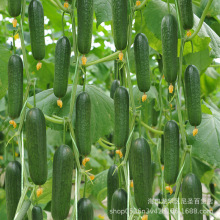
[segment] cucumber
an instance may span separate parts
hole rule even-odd
[[[18,203],[21,196],[21,167],[20,163],[16,161],[12,161],[11,163],[10,161],[6,168],[5,181],[6,200],[7,219],[9,220],[13,220],[15,215]]]
[[[109,169],[108,171],[107,180],[107,210],[109,219],[112,219],[111,208],[112,197],[114,192],[119,188],[119,181],[118,174],[118,170],[116,165],[112,165]],[[114,172],[114,176],[113,174]]]
[[[91,135],[90,131],[91,113],[91,103],[89,95],[87,92],[81,92],[78,96],[76,100],[76,123],[75,127],[76,139],[76,143],[80,154],[86,156],[90,154],[91,150]]]
[[[32,220],[43,220],[43,212],[41,207],[39,206],[34,206],[32,209]]]
[[[202,118],[201,106],[200,101],[200,94],[201,96],[200,89],[200,77],[198,69],[194,65],[190,65],[186,68],[185,73],[185,89],[186,101],[186,105],[189,121],[192,126],[196,126],[200,125]]]
[[[149,57],[149,46],[147,37],[142,33],[140,33],[136,35],[134,42],[134,56],[136,72],[137,82],[138,87],[141,92],[145,92],[149,91],[151,84],[150,74]]]
[[[164,135],[161,135],[161,149],[160,160],[162,165],[164,165]]]
[[[22,109],[23,99],[23,63],[19,55],[13,55],[9,58],[8,65],[8,112],[9,116],[13,119],[18,118],[20,114]]]
[[[213,183],[211,182],[209,185],[210,191],[214,196],[215,194],[215,187]],[[210,206],[213,207],[215,202],[215,198],[211,195],[210,202]]]
[[[32,0],[29,5],[28,11],[29,25],[30,37],[32,53],[34,59],[39,61],[45,58],[45,49],[44,30],[44,14],[43,7],[40,1],[38,0]]]
[[[55,52],[55,64],[54,83],[54,93],[56,97],[61,98],[65,96],[66,94],[68,83],[69,70],[70,64],[71,46],[70,42],[68,38],[64,36],[65,37],[61,37],[57,42]]]
[[[134,195],[136,204],[138,208],[142,211],[146,211],[151,208],[151,203],[149,203],[149,201],[152,197],[152,179],[151,158],[151,154],[149,145],[147,141],[143,138],[138,138],[132,142],[130,155],[131,157],[131,167],[133,179],[134,187]]]
[[[114,99],[114,95],[116,90],[120,85],[120,82],[118,80],[114,80],[112,83],[110,91],[110,96],[113,100]]]
[[[67,218],[69,212],[70,206],[71,193],[72,185],[72,177],[74,165],[74,161],[73,154],[72,150],[66,145],[61,145],[56,151],[54,155],[53,164],[53,173],[52,192],[51,209],[52,217],[56,220],[64,219]]]
[[[37,185],[42,185],[46,182],[47,178],[47,174],[48,170],[47,165],[47,156],[46,135],[46,125],[44,115],[40,109],[36,108],[33,108],[28,111],[26,118],[26,139],[27,145],[28,159],[30,176],[33,182]]]
[[[179,0],[180,17],[181,19],[182,25],[185,30],[189,30],[192,29],[194,23],[193,12],[192,4],[192,0]]]
[[[115,118],[114,136],[114,140],[115,146],[119,148],[119,149],[125,147],[128,138],[129,132],[129,95],[127,89],[124,87],[121,86],[116,89],[114,97]]]
[[[175,183],[178,175],[179,169],[179,128],[176,122],[172,120],[167,122],[164,128],[164,178],[166,183],[170,185]]]
[[[185,176],[185,177],[182,184],[182,199],[183,199],[187,202],[183,202],[183,212],[184,220],[201,220],[203,219],[202,210],[203,210],[202,203],[202,188],[200,180],[199,180],[195,174],[191,173],[190,173]],[[193,210],[193,212],[190,212],[190,210]],[[190,203],[186,201],[191,201]]]
[[[78,42],[77,40],[78,45],[78,49],[81,54],[88,54],[90,50],[91,46],[92,35],[93,29],[93,0],[78,0],[77,3],[77,7],[78,27]]]
[[[112,204],[111,208],[112,220],[127,220],[127,211],[126,213],[127,207],[127,192],[123,189],[117,189],[114,193],[112,197]]]
[[[4,142],[5,136],[3,132],[0,132],[0,155],[4,155]]]
[[[20,15],[21,11],[21,0],[8,0],[8,11],[10,16],[12,17],[16,17]]]
[[[121,50],[121,51],[125,49],[127,45],[127,38],[128,24],[127,5],[128,0],[112,0],[112,19],[113,33],[114,43],[117,50]]]
[[[169,83],[173,83],[176,81],[178,70],[177,47],[178,49],[178,31],[176,18],[173,15],[169,14],[165,15],[162,21],[161,26],[162,51],[163,55],[163,57],[162,55],[163,61],[163,71],[165,78],[165,80]]]
[[[78,220],[92,220],[94,219],[94,215],[93,206],[91,202],[88,198],[81,198],[78,202],[77,206],[78,210]]]

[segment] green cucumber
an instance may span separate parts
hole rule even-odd
[[[200,99],[201,92],[200,91],[200,77],[198,69],[194,65],[189,65],[187,68],[186,67],[184,79],[185,77],[185,88],[186,102],[186,106],[188,114],[188,118],[190,123],[192,126],[196,126],[200,125],[202,118],[201,106]]]
[[[169,83],[173,83],[176,81],[178,70],[177,47],[178,49],[178,31],[176,18],[173,15],[169,14],[165,15],[162,21],[161,26],[162,51],[163,55],[163,57],[162,55],[163,61],[163,71],[165,78],[165,80]]]
[[[134,194],[135,200],[137,207],[143,211],[146,211],[151,208],[151,203],[149,203],[149,201],[152,197],[152,179],[151,158],[151,153],[149,145],[147,141],[143,138],[138,138],[132,142],[130,155],[131,157],[131,164],[134,187]]]
[[[150,74],[149,55],[149,46],[147,37],[142,33],[140,33],[136,35],[134,42],[134,51],[135,65],[136,71],[137,83],[138,87],[141,92],[145,92],[149,91],[151,84]]]
[[[178,175],[179,169],[179,128],[176,122],[172,120],[167,122],[164,128],[164,178],[166,183],[170,185],[175,183]]]
[[[160,160],[162,165],[164,165],[164,135],[161,135],[161,149]]]
[[[70,42],[68,38],[64,36],[65,37],[61,37],[57,42],[55,52],[55,64],[54,83],[54,93],[56,97],[61,98],[65,96],[66,94],[68,83],[69,70],[70,64],[71,46]]]
[[[20,15],[21,11],[21,0],[8,0],[8,11],[10,16],[12,17],[16,17]]]
[[[210,192],[214,195],[215,195],[215,187],[214,183],[211,182],[209,185]],[[210,204],[211,207],[213,207],[215,202],[215,198],[211,195]]]
[[[94,214],[92,202],[87,198],[82,198],[78,201],[77,205],[78,211],[78,220],[93,220],[94,218]]]
[[[5,136],[3,132],[0,132],[0,155],[4,155],[4,144]]]
[[[78,0],[77,3],[77,7],[78,27],[78,42],[77,40],[78,45],[78,49],[81,54],[88,54],[91,48],[91,44],[93,28],[93,0]]]
[[[123,189],[117,189],[114,193],[112,197],[112,202],[111,211],[110,211],[112,215],[112,220],[127,220],[127,192]]]
[[[112,83],[110,91],[110,96],[113,100],[114,99],[114,95],[116,90],[120,85],[120,82],[118,80],[114,80]]]
[[[26,118],[26,132],[28,159],[30,176],[33,182],[37,185],[42,185],[46,182],[48,169],[47,168],[47,156],[46,135],[46,126],[45,119],[44,115],[40,109],[36,108],[33,108],[28,111]]]
[[[182,184],[182,201],[186,200],[183,203],[183,212],[184,220],[201,220],[203,219],[203,215],[202,213],[203,209],[202,204],[202,188],[200,180],[199,180],[195,174],[191,173],[190,173],[185,176],[185,177]],[[191,201],[192,202],[187,202],[187,201]]]
[[[34,206],[32,209],[32,220],[43,220],[43,212],[41,207],[39,206]]]
[[[121,86],[116,89],[114,96],[115,117],[114,139],[115,147],[122,148],[126,146],[127,141],[129,133],[129,95],[127,89],[124,87]]]
[[[192,29],[194,22],[193,13],[192,0],[179,0],[180,17],[181,19],[182,25],[185,30],[189,30]]]
[[[111,208],[112,197],[114,193],[119,187],[119,181],[118,174],[118,170],[116,165],[112,165],[109,169],[108,171],[107,180],[107,210],[109,219],[112,219]],[[114,172],[114,176],[113,174]]]
[[[8,65],[8,112],[9,116],[13,119],[18,118],[22,109],[23,99],[23,63],[19,55],[13,55],[9,58]]]
[[[112,0],[112,19],[113,33],[114,43],[117,50],[121,50],[121,51],[125,49],[127,45],[127,40],[128,22],[127,7],[128,1],[126,0]]]
[[[91,114],[91,101],[88,93],[86,92],[81,92],[78,96],[76,100],[76,123],[75,127],[76,141],[77,146],[80,154],[86,156],[90,154],[91,150],[91,134],[90,130]]]
[[[44,30],[44,13],[42,3],[38,0],[32,0],[29,5],[28,11],[29,23],[29,27],[31,44],[32,54],[34,58],[34,59],[39,61],[45,58],[45,49]]]
[[[72,183],[72,177],[74,165],[74,159],[72,150],[66,145],[61,145],[56,151],[54,155],[53,164],[53,174],[52,191],[51,210],[52,216],[55,220],[59,220],[67,218],[69,212],[70,206],[71,195]]]
[[[15,215],[18,203],[21,196],[21,167],[20,163],[16,161],[13,161],[9,163],[6,168],[5,181],[6,200],[7,219],[9,220],[13,220]]]

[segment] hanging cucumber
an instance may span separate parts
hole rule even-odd
[[[32,220],[43,220],[43,212],[41,207],[39,206],[34,206],[32,209]]]
[[[194,65],[190,65],[186,68],[185,73],[185,89],[186,101],[186,105],[189,121],[192,126],[195,126],[195,129],[193,131],[193,136],[195,136],[198,132],[198,128],[197,130],[196,126],[200,125],[202,118],[201,106],[200,99],[201,92],[200,91],[200,77],[198,69]]]
[[[120,82],[118,80],[114,80],[112,83],[110,91],[110,96],[113,100],[114,99],[114,95],[116,90],[120,85]]]
[[[127,192],[123,189],[117,189],[114,193],[112,197],[112,204],[111,208],[112,212],[112,220],[127,220],[127,211],[126,213],[127,207]]]
[[[13,220],[15,215],[18,203],[21,196],[21,167],[20,163],[16,161],[12,161],[11,163],[10,161],[6,168],[5,181],[6,200],[7,219],[9,220]]]
[[[183,212],[184,220],[201,220],[203,219],[202,210],[203,212],[202,201],[202,188],[200,180],[199,180],[195,174],[191,173],[190,173],[185,176],[185,177],[182,184],[182,200],[183,198],[186,202],[184,202],[183,205]],[[186,201],[191,201],[189,202]]]
[[[130,155],[131,165],[134,187],[134,194],[135,200],[137,207],[143,211],[146,211],[151,208],[151,203],[149,203],[150,200],[152,196],[152,179],[151,158],[151,154],[149,145],[147,141],[143,138],[139,138],[132,142]]]
[[[78,96],[76,100],[76,122],[75,126],[76,142],[78,149],[80,154],[86,156],[90,154],[91,150],[91,134],[90,130],[91,116],[91,101],[88,93],[86,92],[81,92]]]
[[[26,118],[26,139],[28,156],[29,170],[32,181],[37,185],[42,185],[46,182],[48,169],[47,168],[47,156],[46,135],[46,125],[44,115],[40,109],[36,108],[33,108],[28,111]]]
[[[22,109],[23,99],[23,63],[19,55],[13,55],[9,58],[8,65],[8,113],[10,118],[15,119],[19,117]]]
[[[17,22],[16,17],[20,15],[21,13],[21,0],[8,0],[8,11],[10,16],[15,18],[13,19],[12,23],[14,28],[17,26]]]
[[[112,216],[111,209],[112,197],[114,193],[119,187],[119,181],[118,174],[118,170],[116,165],[112,165],[109,169],[108,171],[107,180],[107,208],[108,216],[111,220]],[[113,174],[114,172],[114,176]]]
[[[127,5],[128,1],[126,0],[112,0],[112,18],[113,34],[114,42],[116,49],[121,51],[125,49],[127,45],[127,38],[128,24]],[[122,51],[119,55],[119,59],[121,60],[123,59],[123,55]]]
[[[78,220],[93,220],[94,218],[94,214],[92,202],[87,198],[81,198],[78,202],[77,206],[78,214]]]
[[[134,51],[135,65],[136,71],[137,83],[138,87],[141,92],[144,92],[144,95],[142,97],[142,101],[145,101],[147,97],[146,98],[145,92],[149,91],[151,83],[150,75],[149,56],[149,46],[147,37],[142,33],[140,33],[136,35],[134,42]]]
[[[35,60],[39,61],[37,65],[37,70],[39,70],[42,66],[41,60],[44,59],[45,55],[45,49],[44,30],[44,14],[43,7],[40,1],[38,0],[32,0],[29,5],[28,11],[29,23],[30,36],[31,44],[32,54]]]
[[[52,192],[51,209],[52,217],[55,219],[63,219],[67,218],[69,212],[70,206],[71,193],[72,185],[72,176],[74,165],[73,151],[66,145],[61,145],[56,151],[54,155],[53,164],[53,173]]]
[[[120,149],[121,148],[125,147],[126,145],[129,133],[129,95],[127,89],[124,87],[121,86],[116,89],[114,97],[115,117],[114,139],[115,146]]]
[[[192,0],[179,0],[179,4],[180,16],[184,30],[188,30],[192,29],[194,22],[193,13]]]
[[[59,100],[58,99],[57,103],[60,108],[62,108],[62,100],[61,102],[60,98],[63,98],[66,94],[68,83],[69,70],[70,64],[71,46],[70,42],[68,38],[64,36],[65,37],[61,37],[57,42],[55,52],[55,64],[54,83],[54,93],[57,98],[59,98]]]
[[[169,14],[165,15],[162,21],[161,26],[161,32],[163,59],[163,71],[165,78],[166,81],[170,84],[169,88],[169,92],[173,94],[173,85],[175,82],[177,77],[178,69],[177,49],[178,47],[178,30],[176,18],[173,15]]]
[[[179,169],[179,128],[176,122],[172,120],[167,122],[164,128],[164,178],[166,183],[170,185],[175,183],[178,175]]]
[[[78,45],[78,49],[81,54],[83,54],[82,62],[84,66],[86,63],[86,58],[84,55],[89,53],[91,48],[91,44],[93,27],[93,0],[79,0],[81,1],[77,1],[77,8],[78,28],[78,42],[77,40]]]

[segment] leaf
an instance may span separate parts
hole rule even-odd
[[[151,220],[166,220],[165,216],[163,215],[161,209],[160,209],[155,205],[153,204],[150,213],[149,211],[148,219]]]
[[[100,89],[95,86],[91,85],[87,85],[86,90],[90,96],[91,102],[91,131],[92,143],[95,143],[99,138],[104,136],[108,134],[112,131],[114,122],[113,100],[109,97]],[[63,103],[62,110],[57,105],[57,97],[53,93],[53,89],[46,90],[37,94],[36,99],[37,107],[41,109],[43,112],[49,116],[55,115],[61,117],[68,116],[69,112],[72,87],[73,86],[68,86],[67,95],[62,99]],[[58,125],[47,121],[47,125],[53,129],[59,129],[57,130],[63,129],[63,125]],[[82,90],[82,86],[77,85],[76,97]],[[33,105],[33,97],[31,97],[27,100]],[[74,105],[73,121],[75,122],[75,103]]]
[[[97,197],[97,196],[101,190],[107,187],[107,176],[108,170],[105,170],[94,177],[96,178],[92,181],[94,183],[90,183],[92,182],[90,181],[87,182],[86,195],[91,195],[95,196],[96,199]]]
[[[219,158],[220,152],[220,112],[216,110],[204,102],[205,105],[209,108],[212,113],[212,115],[208,114],[202,114],[202,121],[200,125],[198,127],[198,133],[197,135],[193,137],[192,132],[194,128],[193,128],[188,122],[186,132],[187,130],[187,140],[189,145],[192,145],[192,156],[205,163],[212,167],[216,167],[220,168],[220,156]]]
[[[43,190],[43,192],[37,199],[37,203],[47,204],[50,201],[52,197],[52,178],[50,179],[42,186]]]
[[[94,0],[94,7],[97,23],[97,29],[99,25],[103,22],[109,21],[113,18],[112,17],[111,0]]]
[[[0,45],[0,55],[1,53],[0,60],[0,99],[4,97],[7,91],[8,87],[8,73],[7,75],[8,69],[8,62],[10,55],[10,51],[6,49],[3,45]]]

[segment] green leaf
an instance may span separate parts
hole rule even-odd
[[[52,178],[50,179],[42,186],[43,190],[43,192],[37,199],[37,203],[47,204],[50,201],[52,197]]]
[[[8,62],[10,55],[10,51],[6,49],[3,45],[0,45],[0,55],[1,53],[0,60],[0,99],[5,96],[6,92],[7,92],[8,84],[8,73],[7,75],[8,69]]]
[[[112,17],[111,0],[94,0],[94,7],[97,23],[97,27],[103,22],[109,21],[113,18]]]
[[[91,131],[92,143],[95,143],[99,138],[104,136],[110,133],[113,129],[114,119],[113,100],[109,97],[100,89],[95,86],[91,85],[87,85],[86,90],[90,96],[91,102]],[[60,109],[57,105],[57,97],[53,93],[53,89],[46,90],[37,94],[36,97],[37,107],[41,109],[43,112],[49,116],[55,115],[61,117],[68,116],[69,112],[72,87],[73,86],[68,86],[67,95],[62,99],[63,103],[63,107]],[[63,129],[63,125],[58,125],[48,122],[47,125],[53,129],[59,129],[57,130]],[[76,96],[82,91],[82,86],[77,85],[77,89]],[[33,97],[31,97],[27,100],[33,105]],[[75,123],[75,104],[74,106],[73,120]]]
[[[220,156],[219,158],[220,152],[220,113],[219,109],[218,111],[213,108],[206,103],[204,102],[205,105],[209,108],[212,113],[212,115],[208,114],[202,114],[202,121],[200,125],[198,127],[198,134],[195,136],[191,135],[194,128],[188,123],[186,128],[187,134],[187,140],[189,145],[192,145],[192,156],[207,164],[212,167],[216,167],[220,168]]]
[[[148,216],[148,219],[151,220],[166,220],[165,216],[163,215],[161,209],[160,209],[155,205],[153,204],[150,212]]]

